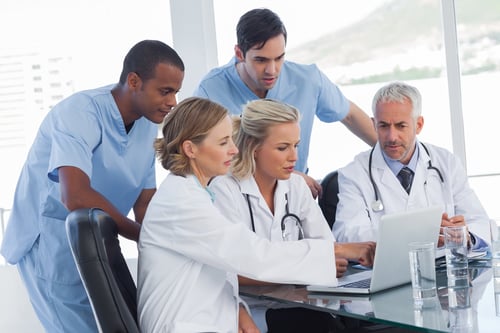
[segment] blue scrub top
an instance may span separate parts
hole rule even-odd
[[[47,115],[40,127],[22,170],[15,193],[13,206],[2,246],[2,253],[9,263],[15,264],[30,250],[35,241],[39,238],[39,252],[46,262],[41,269],[40,276],[64,283],[72,283],[78,281],[79,277],[74,265],[66,261],[73,261],[67,241],[64,221],[69,212],[61,202],[58,168],[64,166],[74,166],[86,173],[90,179],[92,188],[103,195],[124,215],[128,214],[143,189],[151,189],[156,187],[153,143],[158,131],[157,125],[144,118],[137,119],[128,134],[111,92],[113,85],[101,88],[80,92],[73,95],[57,104]],[[65,263],[69,264],[67,272],[59,270]]]
[[[295,169],[303,172],[307,172],[307,160],[309,152],[310,139],[315,114],[322,122],[332,122],[342,120],[349,111],[349,102],[337,86],[333,83],[320,71],[316,65],[306,65],[285,61],[282,66],[278,79],[273,88],[268,91],[266,98],[275,99],[296,107],[301,112],[301,141],[299,145],[298,159]],[[244,105],[248,102],[259,98],[245,84],[240,78],[236,69],[237,58],[233,58],[228,64],[212,70],[204,77],[193,95],[210,99],[225,106],[233,114],[237,115],[241,114]]]

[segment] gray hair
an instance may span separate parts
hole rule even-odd
[[[270,99],[259,99],[250,102],[245,105],[241,116],[234,117],[233,120],[235,143],[239,150],[233,161],[232,168],[232,172],[235,177],[240,179],[247,178],[254,174],[256,166],[255,167],[254,152],[261,145],[268,136],[270,127],[278,124],[299,122],[300,118],[299,111],[294,107],[284,103]]]
[[[373,99],[372,106],[372,111],[374,116],[375,116],[377,104],[380,102],[396,102],[403,103],[406,99],[410,102],[412,106],[412,117],[416,119],[421,116],[422,108],[422,101],[420,92],[414,87],[405,83],[401,82],[392,82],[380,88],[376,93]]]

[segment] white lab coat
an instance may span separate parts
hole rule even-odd
[[[333,227],[334,234],[338,241],[347,242],[376,240],[378,227],[381,216],[386,214],[439,205],[443,206],[443,212],[447,212],[448,216],[463,215],[470,231],[476,236],[489,243],[489,219],[477,196],[469,186],[466,173],[459,159],[448,151],[442,148],[429,144],[425,144],[429,151],[428,155],[421,145],[416,170],[409,196],[403,188],[385,161],[378,143],[374,149],[371,169],[373,178],[378,187],[380,199],[384,206],[384,210],[377,212],[373,210],[371,206],[375,199],[375,192],[369,177],[369,159],[370,151],[364,152],[356,156],[353,162],[343,168],[339,169],[339,201],[336,214],[336,221]],[[436,170],[428,169],[429,161],[441,172],[445,182],[441,182]]]
[[[312,196],[309,188],[302,177],[293,173],[288,180],[278,180],[274,196],[274,214],[272,213],[260,191],[253,176],[239,181],[231,175],[221,176],[214,179],[209,186],[215,195],[215,204],[226,218],[233,222],[245,225],[249,230],[253,230],[251,215],[253,215],[255,230],[256,234],[273,242],[283,242],[281,226],[281,221],[286,212],[286,193],[288,200],[288,212],[297,215],[300,219],[305,239],[323,239],[333,243],[334,237],[323,215],[319,206]],[[254,321],[262,332],[268,331],[265,316],[267,308],[283,308],[285,305],[265,300],[259,300],[243,298],[249,305]],[[247,194],[251,207],[251,213],[248,205]]]
[[[274,243],[259,237],[242,224],[229,222],[213,204],[209,193],[202,187],[194,176],[181,177],[169,173],[149,204],[142,226],[139,243],[138,284],[138,313],[141,332],[237,332],[238,300],[238,287],[236,273],[255,279],[274,282],[298,284],[336,284],[336,273],[332,241],[313,239],[298,242]]]
[[[282,217],[286,214],[285,201],[285,193],[288,197],[289,213],[299,216],[304,232],[304,237],[310,239],[322,239],[334,242],[334,237],[316,201],[312,198],[310,190],[302,177],[293,173],[288,180],[278,180],[274,197],[274,215],[270,210],[263,197],[254,178],[252,177],[239,181],[234,176],[220,176],[213,180],[209,186],[215,194],[215,205],[228,220],[238,223],[242,223],[252,231],[251,216],[246,197],[248,193],[254,220],[256,234],[272,241],[283,241],[281,226]]]

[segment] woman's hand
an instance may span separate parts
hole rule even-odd
[[[359,262],[363,266],[371,267],[373,264],[374,254],[375,256],[376,243],[370,241],[368,242],[339,243],[335,242],[335,256],[341,258],[345,258]]]

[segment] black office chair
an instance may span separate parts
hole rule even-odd
[[[339,191],[338,180],[338,171],[334,170],[325,176],[321,182],[322,189],[322,193],[318,200],[319,205],[331,229],[335,221],[337,204],[339,200],[338,195]]]
[[[79,209],[72,212],[66,217],[66,230],[72,253],[83,283],[87,292],[100,333],[106,333],[124,332],[129,333],[139,333],[137,322],[137,305],[136,286],[121,251],[118,238],[117,226],[110,216],[100,209],[93,208],[89,209]]]

